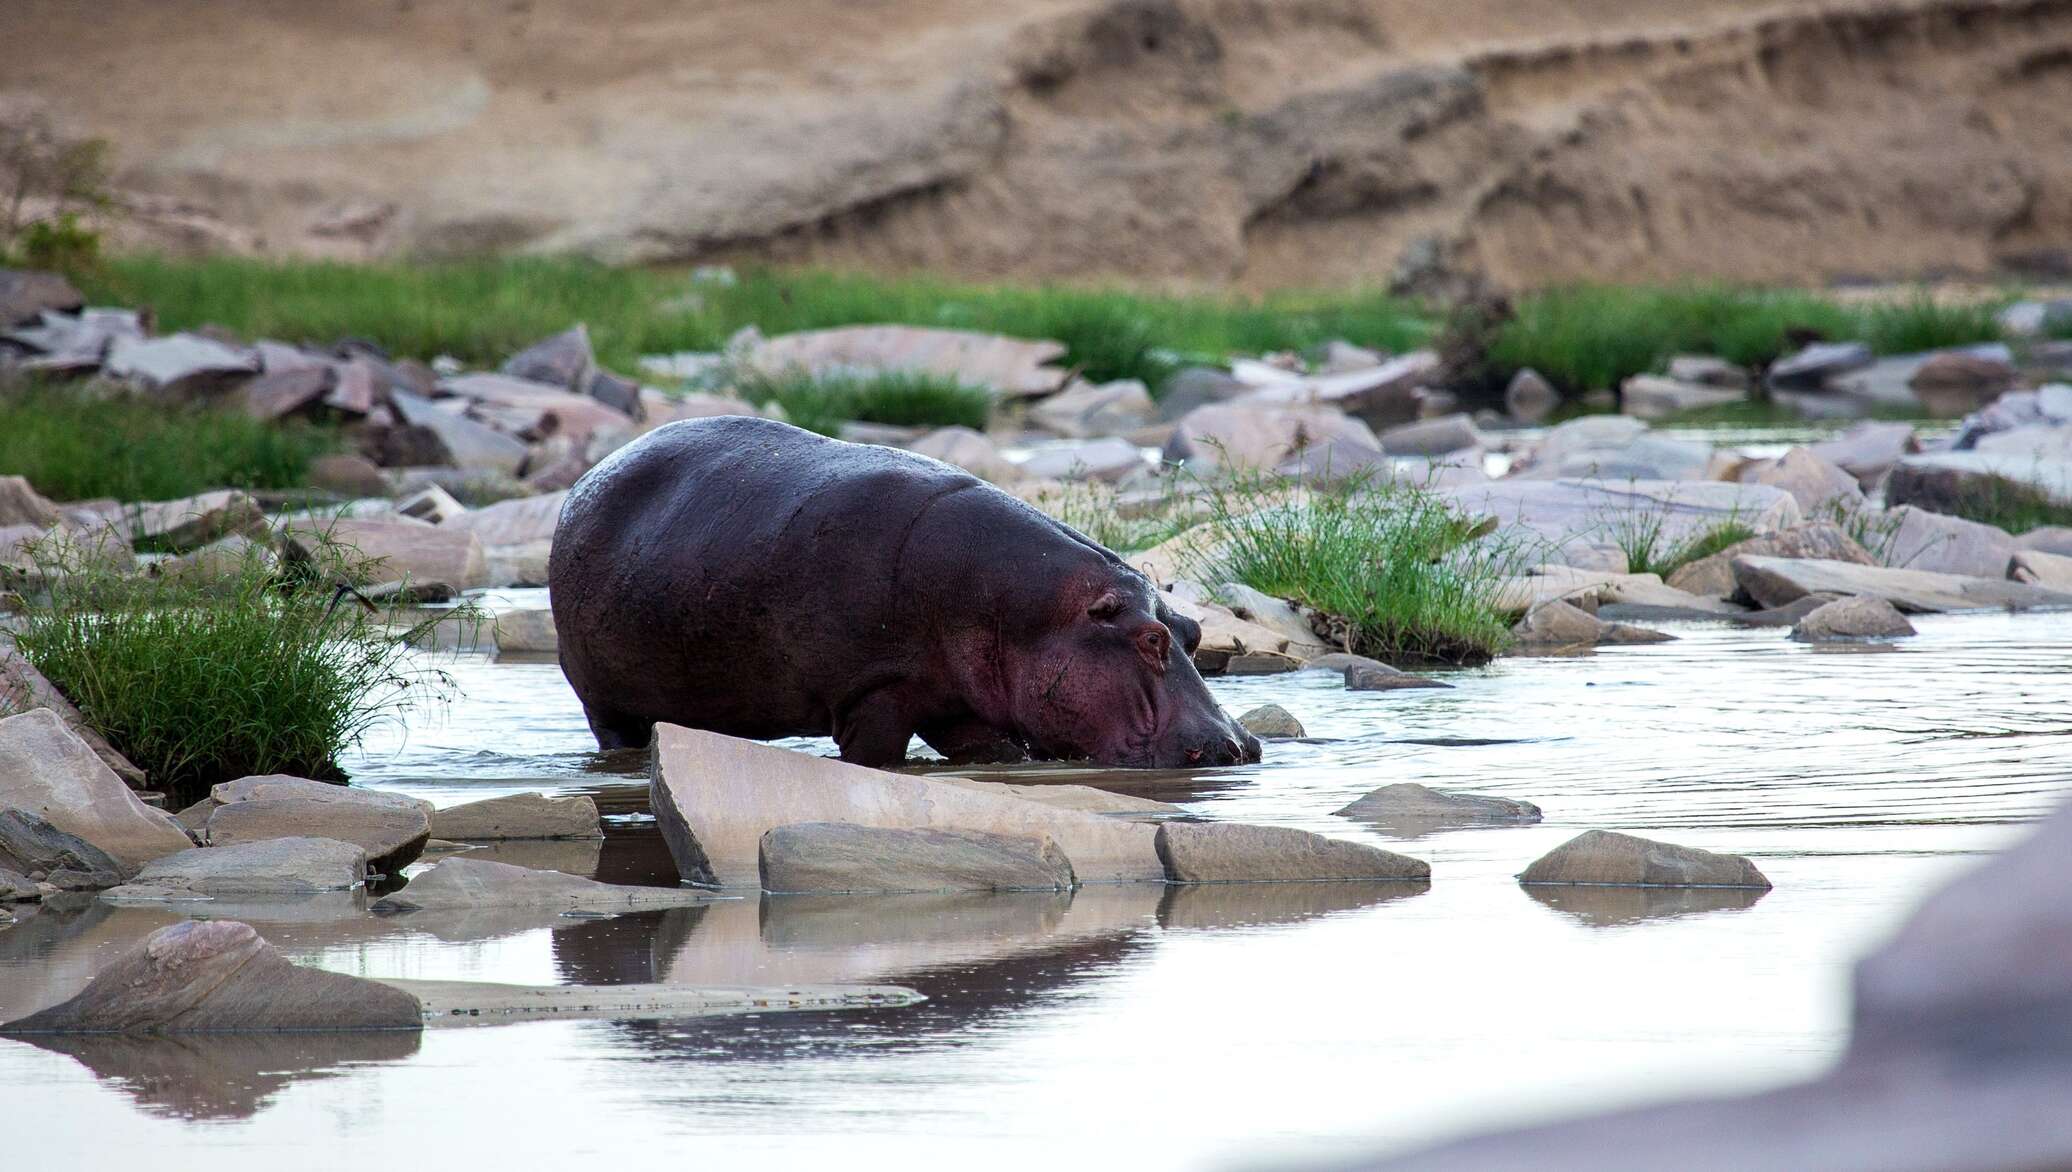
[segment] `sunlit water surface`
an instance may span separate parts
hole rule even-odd
[[[1411,1146],[1470,1130],[1674,1096],[1764,1087],[1818,1073],[1844,1042],[1847,966],[1931,887],[2017,835],[2066,785],[2072,615],[1990,615],[1917,619],[1921,635],[1896,647],[1807,648],[1776,631],[1678,624],[1679,642],[1568,658],[1514,658],[1446,677],[1454,689],[1352,694],[1324,672],[1213,682],[1232,711],[1273,700],[1300,716],[1315,740],[1270,743],[1262,765],[1197,775],[1101,775],[1208,817],[1284,824],[1371,842],[1431,860],[1430,889],[1321,885],[1085,888],[1076,895],[745,900],[606,921],[482,916],[416,924],[327,911],[231,907],[297,959],[351,973],[529,982],[906,983],[931,999],[907,1010],[649,1023],[547,1023],[386,1037],[0,1044],[0,1103],[8,1104],[10,1165],[252,1168],[431,1166],[789,1167],[1220,1167]],[[597,792],[613,823],[607,844],[524,844],[505,857],[624,882],[670,882],[667,860],[640,801],[638,757],[599,758],[556,666],[463,659],[449,665],[462,696],[443,713],[384,730],[347,764],[359,782],[453,802],[526,788]],[[1752,856],[1777,886],[1762,898],[1666,892],[1529,893],[1512,876],[1537,855],[1585,828],[1611,828]],[[173,913],[44,910],[0,935],[0,1018],[68,996],[100,962]],[[1405,780],[1529,799],[1546,809],[1543,825],[1392,837],[1332,813],[1375,786]]]

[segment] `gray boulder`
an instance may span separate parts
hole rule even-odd
[[[2011,580],[2036,585],[2056,591],[2072,593],[2072,556],[2027,549],[2018,549],[2011,558],[2008,574]]]
[[[76,707],[20,653],[11,636],[5,629],[0,629],[0,712],[27,712],[41,707],[56,713],[67,728],[83,741],[98,758],[130,788],[142,789],[146,781],[145,773],[116,749],[96,730],[91,727]]]
[[[368,869],[392,876],[418,857],[430,835],[430,821],[422,809],[389,804],[290,796],[234,802],[212,812],[201,834],[210,847],[223,848],[293,837],[328,839],[352,844],[364,852]]]
[[[1265,704],[1248,711],[1237,717],[1237,722],[1248,731],[1261,738],[1299,738],[1307,735],[1300,721],[1278,704]]]
[[[1623,414],[1640,419],[1654,421],[1687,412],[1739,403],[1746,399],[1745,391],[1650,375],[1637,375],[1625,379],[1620,388],[1620,407]]]
[[[446,464],[470,471],[515,476],[529,455],[525,443],[496,429],[435,404],[432,400],[404,391],[392,391],[389,398],[398,418],[398,425],[380,437],[375,458],[384,465]]]
[[[1022,470],[1028,476],[1059,480],[1096,480],[1113,483],[1145,467],[1146,463],[1142,452],[1129,440],[1115,436],[1093,439],[1061,441],[1037,447],[1022,464]]]
[[[32,813],[62,832],[78,837],[130,868],[160,857],[189,849],[193,844],[181,827],[165,814],[144,804],[52,709],[39,708],[0,720],[0,805]]]
[[[1804,447],[1793,447],[1777,459],[1755,461],[1741,471],[1739,478],[1742,482],[1767,485],[1785,490],[1798,502],[1803,515],[1815,516],[1832,509],[1852,510],[1863,505],[1863,493],[1855,477]]]
[[[1919,445],[1914,425],[1903,422],[1864,421],[1855,424],[1836,437],[1811,445],[1811,452],[1853,476],[1866,492],[1875,486],[1901,458],[1918,451]]]
[[[1076,382],[1056,394],[1038,401],[1029,411],[1030,421],[1043,428],[1069,438],[1086,438],[1124,434],[1152,423],[1157,419],[1157,408],[1142,381],[1127,379],[1103,384]]]
[[[199,334],[183,333],[155,339],[117,337],[112,341],[102,366],[106,376],[128,380],[156,394],[176,397],[224,386],[259,372],[258,356],[250,350],[234,348]]]
[[[1393,456],[1433,456],[1482,447],[1486,441],[1468,414],[1451,414],[1388,428],[1379,435],[1383,452]]]
[[[30,811],[9,807],[0,809],[0,868],[45,882],[63,891],[98,890],[114,886],[136,870],[75,835],[64,832]]]
[[[1533,862],[1518,878],[1523,884],[1581,884],[1768,888],[1772,885],[1748,859],[1606,831],[1589,831],[1571,840]]]
[[[148,862],[129,883],[106,892],[103,897],[114,901],[173,899],[228,895],[299,896],[332,891],[351,890],[362,885],[366,877],[366,856],[359,846],[337,840],[311,837],[282,837],[236,845],[191,849]]]
[[[1747,391],[1752,382],[1749,370],[1717,356],[1703,355],[1675,355],[1669,361],[1666,372],[1669,378],[1680,382],[1738,391]]]
[[[1417,783],[1398,783],[1377,788],[1334,813],[1400,832],[1424,832],[1447,827],[1532,824],[1541,821],[1542,811],[1531,802],[1486,795],[1436,790]]]
[[[936,429],[907,446],[909,450],[964,470],[995,485],[1006,486],[1027,478],[1022,469],[1004,457],[994,443],[982,433],[967,427],[954,426]]]
[[[558,633],[551,610],[544,608],[527,608],[502,612],[496,615],[494,626],[494,642],[498,654],[558,655]]]
[[[1807,614],[1792,630],[1790,638],[1803,642],[1837,642],[1910,636],[1916,633],[1912,625],[1886,600],[1873,597],[1849,597],[1826,603]]]
[[[709,901],[709,894],[682,888],[611,885],[571,875],[462,856],[445,859],[412,878],[404,890],[385,896],[370,906],[377,912],[423,912],[483,909],[543,910],[556,912],[609,913],[693,905]]]
[[[1828,378],[1870,366],[1876,360],[1869,346],[1859,342],[1814,343],[1773,363],[1768,370],[1766,378],[1769,386],[1774,389],[1820,391]]]
[[[1507,414],[1521,423],[1534,425],[1544,422],[1560,405],[1560,395],[1545,378],[1530,368],[1522,368],[1512,376],[1505,389],[1504,406]]]
[[[603,837],[596,802],[586,794],[554,797],[536,793],[524,793],[467,803],[437,810],[432,819],[432,833],[435,838],[456,841],[481,841],[531,839],[587,839]]]
[[[965,830],[906,829],[823,822],[777,826],[763,834],[758,848],[761,887],[773,893],[1067,890],[1077,885],[1071,862],[1050,837],[1022,838]]]
[[[1174,422],[1198,407],[1231,401],[1251,391],[1251,385],[1236,378],[1220,368],[1196,366],[1181,369],[1166,380],[1158,401],[1158,416],[1161,421]]]
[[[1676,637],[1667,633],[1615,622],[1607,622],[1562,599],[1554,599],[1534,605],[1512,630],[1519,648],[1540,650],[1607,645],[1632,645],[1674,641]]]
[[[0,1033],[11,1035],[90,1033],[113,1034],[174,1034],[273,1031],[415,1030],[423,1026],[421,1006],[410,994],[374,981],[289,963],[247,924],[230,920],[181,922],[160,929],[101,969],[78,996],[0,1027]]]
[[[54,272],[20,269],[0,269],[0,330],[37,322],[46,311],[62,314],[75,313],[84,306],[84,297],[62,276]]]
[[[405,580],[416,583],[442,583],[464,591],[486,585],[488,570],[482,541],[466,526],[428,524],[396,517],[390,519],[344,519],[294,527],[288,531],[295,540],[307,543],[323,537],[365,561],[365,575],[376,581]]]
[[[44,892],[37,882],[26,875],[0,866],[0,905],[37,902],[43,898]],[[0,912],[5,918],[0,920],[0,924],[11,923],[13,918],[11,913]]]
[[[1292,828],[1222,823],[1165,822],[1159,826],[1155,846],[1170,883],[1335,881],[1364,880],[1428,882],[1431,868],[1426,862],[1359,843],[1335,839]]]
[[[556,386],[578,394],[584,393],[598,368],[586,325],[579,323],[569,329],[532,345],[511,356],[500,368],[502,373],[530,381]]]
[[[131,540],[140,543],[148,542],[171,552],[187,552],[231,535],[262,537],[267,532],[264,511],[247,493],[235,490],[218,490],[176,500],[132,504],[123,509],[119,525]]]

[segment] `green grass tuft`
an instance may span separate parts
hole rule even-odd
[[[300,423],[283,425],[261,422],[235,410],[171,406],[124,396],[102,396],[93,388],[30,388],[9,392],[0,387],[0,475],[23,475],[42,494],[63,501],[110,497],[126,501],[175,499],[215,488],[281,489],[301,486],[313,459],[340,446],[334,431]]]
[[[412,659],[409,644],[418,631],[408,620],[391,629],[392,613],[370,613],[350,596],[334,592],[333,580],[366,575],[335,549],[321,548],[310,571],[284,582],[263,547],[254,546],[221,577],[136,575],[79,551],[46,550],[38,556],[37,574],[46,589],[31,596],[17,640],[21,653],[79,708],[88,722],[149,775],[152,784],[190,801],[218,782],[268,772],[341,780],[336,758],[382,719],[451,691],[450,680]]]
[[[1655,574],[1665,579],[1685,565],[1709,556],[1757,535],[1751,527],[1732,517],[1707,529],[1689,534],[1680,542],[1667,541],[1666,510],[1656,508],[1621,511],[1606,522],[1606,531],[1611,541],[1626,555],[1628,573]]]
[[[837,435],[841,424],[850,420],[902,426],[961,426],[984,429],[991,408],[992,392],[986,388],[965,384],[947,376],[914,372],[894,372],[869,375],[813,375],[798,373],[742,379],[737,388],[746,400],[759,406],[774,401],[784,409],[787,420],[797,426],[828,435]]]
[[[1190,571],[1207,583],[1234,581],[1334,616],[1349,651],[1401,665],[1475,665],[1487,662],[1510,642],[1510,625],[1499,601],[1506,579],[1520,563],[1516,551],[1490,539],[1469,540],[1474,523],[1446,501],[1421,488],[1387,481],[1291,491],[1284,483],[1250,480],[1209,491],[1218,547]]]
[[[2036,487],[2000,476],[1983,475],[1967,478],[1954,494],[1935,501],[1935,511],[1994,526],[2012,534],[2020,534],[2041,526],[2072,526],[2072,507],[2055,501]],[[1887,535],[1885,544],[1889,546],[1892,535]]]

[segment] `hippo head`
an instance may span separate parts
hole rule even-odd
[[[1140,574],[1126,572],[1072,591],[1060,620],[1044,633],[1019,675],[1013,701],[1013,724],[1039,755],[1124,767],[1173,768],[1258,762],[1261,754],[1259,741],[1230,718],[1212,696],[1191,659],[1202,637],[1198,623],[1170,611]]]

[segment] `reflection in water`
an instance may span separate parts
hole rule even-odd
[[[1664,919],[1751,908],[1769,892],[1765,889],[1700,887],[1692,888],[1538,884],[1520,885],[1532,898],[1548,908],[1594,926],[1617,926],[1655,919]]]
[[[339,1078],[352,1066],[406,1059],[418,1053],[421,1035],[414,1031],[385,1030],[356,1033],[313,1034],[305,1033],[152,1037],[90,1036],[40,1036],[23,1040],[40,1048],[74,1058],[105,1083],[125,1093],[145,1112],[188,1120],[243,1119],[265,1109],[282,1089],[295,1082]]]
[[[1309,882],[1305,883],[1176,885],[1166,888],[1155,915],[1160,928],[1168,930],[1219,929],[1291,924],[1325,915],[1366,908],[1423,894],[1430,889],[1426,882]]]

